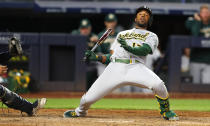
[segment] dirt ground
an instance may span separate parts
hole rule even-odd
[[[27,117],[26,114],[21,115],[19,111],[8,109],[2,109],[2,112],[0,109],[0,126],[210,126],[210,112],[204,112],[182,111],[176,111],[180,118],[180,121],[168,121],[161,118],[158,111],[148,110],[102,110],[90,109],[87,117],[71,118],[63,118],[63,113],[67,109],[41,109],[36,117]],[[37,94],[25,94],[21,96],[26,97],[34,97],[32,98],[42,97],[53,98],[51,97],[72,98],[76,98],[81,97],[83,93],[55,92],[57,93],[51,92],[44,92]],[[128,94],[113,94],[106,96],[109,98],[154,98],[154,96],[150,94]],[[210,98],[210,94],[185,94],[173,93],[169,95],[173,98],[203,98],[208,99]]]
[[[179,113],[180,119],[180,121],[167,121],[161,118],[158,112],[159,111],[143,110],[92,110],[94,109],[89,110],[88,116],[86,117],[72,118],[63,118],[62,115],[65,110],[63,109],[41,109],[36,117],[27,117],[25,114],[22,116],[19,111],[9,110],[9,114],[7,109],[4,109],[4,115],[2,112],[0,115],[0,126],[210,126],[210,112],[198,112],[176,111],[178,115]]]

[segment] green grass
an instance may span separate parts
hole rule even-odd
[[[100,100],[91,106],[91,108],[96,109],[137,109],[152,110],[156,110],[158,109],[158,105],[156,100],[154,99],[102,99]],[[176,110],[180,110],[199,111],[210,111],[210,100],[208,99],[201,99],[203,100],[195,99],[170,99],[171,105],[171,109]],[[64,98],[48,98],[47,104],[46,104],[45,108],[64,108],[66,109],[75,108],[79,105],[80,99],[76,98],[68,98],[70,99]],[[34,101],[36,99],[27,99],[30,101]]]
[[[91,106],[91,108],[96,109],[137,109],[152,110],[156,110],[158,109],[158,105],[156,100],[154,99],[102,99],[100,100]],[[199,111],[210,111],[210,99],[201,99],[203,100],[197,99],[170,99],[171,105],[171,109],[176,110],[180,110]],[[74,108],[78,106],[80,101],[80,99],[76,98],[71,98],[67,99],[61,98],[60,99],[56,98],[49,98],[45,107],[46,108],[65,108],[69,109],[70,108]],[[32,101],[35,99],[30,99],[28,100]]]

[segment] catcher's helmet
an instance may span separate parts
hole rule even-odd
[[[148,24],[149,28],[152,24],[153,18],[152,10],[148,7],[146,6],[142,6],[138,8],[137,9],[135,15],[136,17],[137,15],[140,11],[144,10],[148,12],[150,16],[150,18],[148,22]]]

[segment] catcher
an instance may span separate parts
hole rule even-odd
[[[0,83],[0,99],[2,102],[4,104],[10,108],[16,109],[17,110],[21,110],[19,111],[27,113],[28,116],[31,116],[36,115],[37,111],[41,108],[43,108],[46,102],[46,98],[42,98],[37,100],[33,103],[31,103],[17,94],[11,91],[2,85]],[[9,40],[9,51],[5,52],[1,52],[0,55],[0,63],[7,63],[9,59],[13,56],[22,55],[23,52],[22,49],[20,42],[14,37]],[[4,65],[0,65],[0,76],[6,73],[8,68]]]

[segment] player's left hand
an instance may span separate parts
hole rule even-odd
[[[125,39],[119,37],[117,40],[118,40],[118,41],[121,45],[121,47],[125,47],[128,46],[125,40]]]
[[[128,45],[127,44],[125,40],[125,39],[119,37],[118,40],[118,41],[121,45],[121,47],[122,47],[126,50],[130,52],[132,49],[132,47]]]

